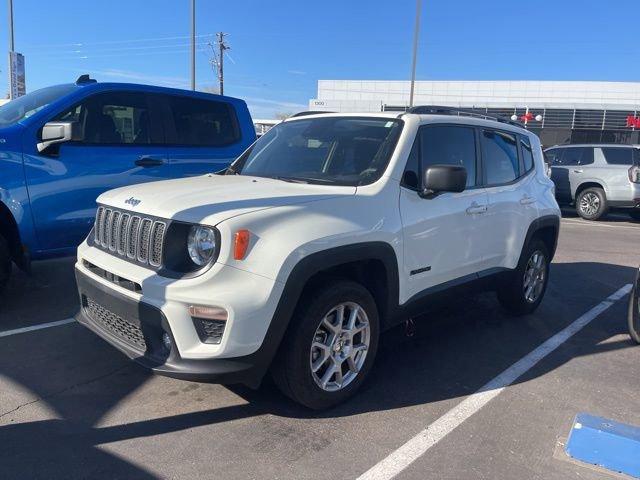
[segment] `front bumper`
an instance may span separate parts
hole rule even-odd
[[[266,370],[260,351],[246,356],[231,358],[188,359],[181,357],[168,321],[160,309],[141,300],[136,300],[102,284],[76,268],[76,277],[80,298],[81,306],[76,319],[137,363],[162,375],[188,380],[228,384],[243,383],[252,386],[258,386]],[[167,348],[162,340],[165,332],[171,340],[171,347]]]

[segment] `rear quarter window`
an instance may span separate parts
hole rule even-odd
[[[601,149],[603,153],[605,159],[608,164],[617,165],[626,165],[630,166],[634,164],[634,153],[632,148],[612,147],[603,147]]]
[[[231,104],[221,101],[209,100],[187,97],[172,96],[169,100],[170,113],[175,133],[174,143],[187,146],[223,146],[232,144],[240,140],[240,132],[235,110]]]

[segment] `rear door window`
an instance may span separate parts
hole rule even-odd
[[[482,134],[481,139],[483,166],[485,173],[485,181],[488,186],[505,184],[513,181],[520,176],[518,153],[518,149],[515,135],[506,132],[495,130],[482,130]]]
[[[235,109],[228,103],[219,101],[177,96],[169,96],[170,125],[173,139],[169,143],[186,146],[223,146],[232,144],[240,140],[240,133],[236,116]]]
[[[546,158],[548,162],[551,166],[556,166],[561,165],[563,149],[559,149],[555,148],[557,149],[551,149],[544,152]]]
[[[626,165],[630,166],[634,164],[633,148],[613,147],[603,147],[601,149],[607,163],[615,165]]]
[[[566,148],[564,154],[562,158],[562,165],[570,166],[583,165],[589,165],[594,163],[593,147],[573,147],[569,148]]]

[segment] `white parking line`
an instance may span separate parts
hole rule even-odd
[[[636,229],[640,228],[640,226],[624,225],[613,225],[601,223],[597,223],[592,221],[587,221],[567,219],[562,219],[560,223],[567,225],[575,225],[589,227],[619,228],[628,229]]]
[[[445,414],[436,420],[399,448],[359,477],[358,480],[385,480],[392,479],[420,457],[452,431],[477,412],[517,379],[587,325],[599,315],[627,294],[631,289],[631,285],[627,284],[603,301],[581,316],[568,326],[550,338],[534,350],[511,366]]]
[[[74,318],[69,318],[63,320],[40,324],[32,326],[26,327],[10,330],[0,332],[0,338],[5,337],[11,336],[34,331],[60,326],[75,322]]]

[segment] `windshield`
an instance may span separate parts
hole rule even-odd
[[[350,117],[321,117],[280,123],[271,129],[264,135],[228,169],[225,173],[277,178],[282,180],[306,183],[348,185],[353,186],[371,183],[378,179],[385,170],[397,142],[403,122],[397,119]]]
[[[41,109],[77,88],[75,85],[57,85],[37,90],[9,102],[0,107],[0,127],[12,125],[32,115]]]

